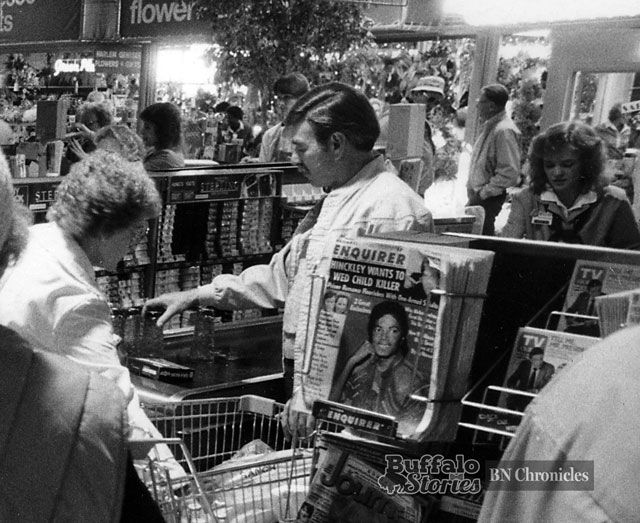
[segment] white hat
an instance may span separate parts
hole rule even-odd
[[[426,76],[419,79],[417,85],[411,89],[411,92],[418,92],[423,91],[436,93],[440,95],[440,96],[444,96],[444,91],[445,83],[444,79],[438,76]]]

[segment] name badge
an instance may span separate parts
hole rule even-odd
[[[551,212],[543,211],[532,217],[531,223],[535,225],[551,225],[553,220],[553,216]]]

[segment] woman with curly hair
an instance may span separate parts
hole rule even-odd
[[[0,418],[2,422],[0,441],[0,477],[11,479],[4,482],[0,504],[0,521],[141,521],[163,521],[161,513],[143,484],[139,481],[128,452],[127,404],[123,395],[111,382],[59,354],[33,349],[41,345],[30,344],[24,335],[28,328],[21,328],[22,336],[10,328],[0,325]],[[27,209],[15,203],[9,168],[0,152],[0,277],[7,268],[9,280],[27,244],[30,217]],[[2,293],[0,302],[4,311],[23,307],[25,294],[31,293],[32,280],[27,280],[11,295]],[[49,296],[51,303],[64,306],[70,292]],[[45,308],[44,302],[37,309],[34,302],[33,315],[38,321]]]
[[[18,262],[9,267],[0,283],[0,322],[15,331],[38,349],[61,355],[115,382],[123,392],[129,404],[128,412],[130,424],[139,437],[153,430],[150,422],[141,409],[127,370],[119,361],[111,318],[111,310],[95,279],[94,267],[101,267],[114,272],[118,263],[148,226],[148,220],[158,215],[161,203],[156,187],[140,163],[128,162],[115,153],[96,151],[73,166],[69,174],[60,185],[54,202],[47,214],[48,223],[35,225],[30,229],[28,243]]]
[[[534,138],[530,151],[530,183],[528,187],[513,195],[510,215],[501,235],[507,237],[570,243],[576,243],[624,249],[636,249],[640,247],[640,232],[624,190],[607,184],[604,174],[605,158],[602,140],[591,127],[578,121],[556,123]]]

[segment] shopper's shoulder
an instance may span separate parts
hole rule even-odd
[[[603,194],[603,199],[608,199],[620,201],[628,202],[628,198],[625,190],[619,187],[611,185],[607,185],[609,186],[604,187],[602,194]]]
[[[184,167],[185,163],[184,158],[181,154],[169,149],[164,149],[153,151],[144,158],[143,163],[146,170],[159,170]]]
[[[509,134],[514,133],[520,136],[521,132],[510,117],[506,116],[497,122],[494,128],[494,134]]]
[[[284,127],[282,123],[279,123],[267,129],[264,133],[262,140],[267,141],[275,139],[279,135],[283,133]]]
[[[640,428],[640,407],[637,400],[637,392],[640,388],[640,351],[636,350],[640,343],[640,326],[622,330],[602,340],[586,351],[572,364],[560,372],[542,393],[536,403],[556,412],[556,419],[563,412],[567,414],[573,412],[574,423],[578,418],[587,419],[597,414],[598,419],[605,420],[620,415],[623,410],[628,410],[630,401],[635,404],[633,419],[627,420]]]
[[[513,190],[511,193],[511,200],[518,202],[524,205],[532,205],[536,203],[539,199],[539,195],[535,194],[531,187],[523,187]]]

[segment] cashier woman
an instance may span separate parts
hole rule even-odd
[[[625,192],[617,187],[607,185],[603,175],[605,162],[603,142],[590,126],[579,122],[564,122],[553,125],[533,139],[530,152],[530,186],[513,195],[510,215],[502,232],[502,236],[537,240],[584,244],[625,249],[638,249],[640,245],[640,232]]]
[[[312,274],[327,276],[333,242],[340,237],[353,237],[366,233],[413,230],[420,231],[433,231],[432,217],[421,198],[394,174],[386,170],[383,158],[374,154],[372,149],[379,134],[379,126],[373,109],[364,95],[349,86],[336,82],[319,86],[309,91],[295,103],[284,122],[293,132],[294,158],[303,174],[313,186],[326,188],[328,195],[311,210],[304,222],[306,226],[298,230],[288,244],[274,256],[269,264],[250,267],[239,275],[224,274],[216,277],[211,284],[192,290],[162,295],[147,302],[146,309],[166,309],[157,322],[162,325],[174,315],[197,305],[210,305],[225,309],[285,307],[283,322],[283,353],[286,377],[292,378],[296,327],[300,319],[298,314],[306,297],[307,284]],[[286,430],[294,431],[300,418],[292,414],[282,421]]]

